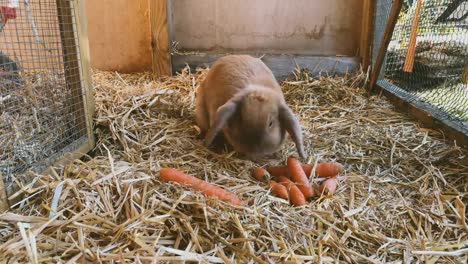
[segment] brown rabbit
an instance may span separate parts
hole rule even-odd
[[[245,55],[228,55],[217,60],[212,66],[197,93],[196,100],[196,122],[205,135],[204,143],[208,148],[221,130],[225,138],[235,151],[250,157],[254,157],[272,154],[280,148],[284,140],[286,131],[290,134],[293,141],[301,158],[305,158],[302,136],[302,131],[299,123],[291,109],[287,106],[281,89],[272,72],[260,59]]]

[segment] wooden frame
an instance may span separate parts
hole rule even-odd
[[[311,70],[313,75],[317,74],[321,71],[325,71],[338,74],[345,74],[355,69],[359,68],[359,58],[355,57],[342,57],[320,56],[290,55],[264,54],[252,54],[250,55],[261,57],[262,61],[271,69],[276,78],[280,80],[292,75],[292,69],[299,67]],[[219,58],[228,54],[222,54],[218,53],[210,54],[199,53],[186,55],[176,54],[172,56],[172,71],[176,72],[186,67],[187,65],[193,70],[197,67],[203,65],[210,65]]]
[[[372,92],[376,84],[385,56],[386,52],[392,36],[395,26],[397,22],[398,16],[402,8],[403,0],[395,0],[392,5],[387,23],[384,34],[383,34],[376,60],[375,65],[373,65],[369,84],[369,88],[371,92]]]
[[[65,77],[68,84],[70,82],[77,87],[72,87],[72,99],[81,98],[78,103],[83,105],[82,109],[72,109],[79,112],[77,120],[80,127],[85,129],[86,133],[76,142],[83,141],[82,144],[75,146],[71,144],[71,151],[57,157],[53,157],[52,164],[41,173],[46,174],[50,174],[52,167],[68,164],[76,159],[80,158],[91,150],[95,144],[95,139],[93,129],[94,103],[93,95],[94,95],[91,77],[91,73],[89,59],[89,50],[86,20],[85,1],[77,0],[70,1],[66,0],[57,0],[57,9],[59,18],[62,43],[64,54],[64,66],[69,68],[65,70]],[[11,196],[20,190],[14,183],[10,188],[6,189],[1,178],[0,180],[0,212],[8,209],[10,204],[18,202],[21,197],[18,195]],[[77,39],[78,43],[75,43],[75,31],[77,34]],[[69,102],[77,106],[77,102]]]
[[[78,126],[79,131],[86,130],[86,121],[84,115],[84,106],[80,103],[83,98],[83,93],[81,90],[80,74],[77,74],[77,71],[80,67],[78,57],[78,50],[76,49],[75,36],[74,37],[75,31],[73,17],[73,9],[71,2],[66,0],[56,0],[61,42],[63,56],[65,83],[67,90],[71,90],[72,96],[71,98],[67,98],[67,104],[71,106],[73,113],[76,113],[75,117],[75,121]]]
[[[361,57],[361,63],[364,70],[366,72],[371,65],[372,49],[372,40],[374,24],[375,1],[371,0],[363,0],[363,15],[361,29],[361,34],[360,51],[359,53]]]
[[[93,119],[95,111],[94,100],[94,88],[92,83],[90,61],[90,56],[87,26],[86,12],[85,5],[85,1],[76,0],[78,1],[73,1],[74,5],[75,14],[78,37],[79,46],[80,50],[80,57],[82,77],[82,81],[84,92],[85,112],[87,127],[87,131],[89,142],[89,150],[85,151],[88,152],[95,144],[95,140],[93,126]]]
[[[171,10],[171,0],[150,0],[149,7],[150,6],[151,41],[152,55],[152,68],[154,76],[156,77],[172,75],[171,58],[171,41],[170,28],[172,24],[170,9]]]
[[[90,151],[95,145],[95,137],[93,129],[93,119],[95,111],[94,104],[94,89],[92,84],[91,73],[89,48],[87,28],[87,21],[86,16],[85,1],[78,0],[66,1],[70,3],[70,9],[75,11],[74,16],[71,14],[75,21],[76,22],[72,24],[76,26],[73,32],[77,32],[77,37],[78,43],[74,43],[75,48],[80,49],[77,53],[81,66],[79,69],[81,78],[82,92],[81,97],[83,98],[85,123],[87,134],[86,132],[87,141],[75,150],[63,155],[50,167],[46,169],[44,173],[48,173],[52,167],[63,165],[71,162],[76,159],[80,158]]]
[[[401,112],[420,123],[423,127],[441,131],[443,132],[444,138],[456,141],[457,145],[468,149],[468,138],[461,130],[457,124],[449,120],[443,120],[442,118],[438,118],[432,114],[438,111],[429,105],[416,101],[410,102],[402,96],[385,89],[381,84],[377,83],[375,89],[387,97],[390,102],[397,108],[397,111]]]
[[[389,16],[389,19],[386,26],[385,31],[382,37],[381,44],[376,58],[375,65],[371,65],[372,71],[369,86],[370,92],[377,92],[386,96],[391,103],[400,111],[419,123],[424,127],[436,130],[442,131],[446,139],[454,140],[456,144],[462,147],[468,148],[468,137],[463,131],[464,129],[460,125],[445,118],[442,114],[438,113],[439,110],[428,104],[414,100],[409,101],[410,95],[398,88],[394,85],[384,80],[378,80],[390,40],[400,12],[402,7],[403,0],[394,0]]]

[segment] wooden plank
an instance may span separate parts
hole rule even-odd
[[[73,17],[72,1],[66,0],[57,0],[57,9],[62,47],[62,54],[66,86],[64,89],[71,91],[71,97],[67,99],[67,103],[71,108],[75,121],[76,129],[80,136],[86,135],[87,131],[84,108],[83,95],[81,84],[79,58],[75,35],[75,31]]]
[[[85,2],[91,60],[91,66],[96,69],[107,71],[116,71],[120,73],[128,73],[148,71],[152,71],[152,62],[151,35],[149,11],[150,0],[73,0],[77,2]]]
[[[424,109],[419,108],[414,104],[409,103],[408,106],[408,112],[407,110],[408,115],[414,118],[424,125],[425,126],[430,128],[434,127],[435,121],[435,120],[434,116],[427,111],[423,110]]]
[[[361,62],[362,66],[365,71],[369,68],[371,60],[372,44],[372,34],[374,27],[374,23],[375,1],[369,0],[363,0],[363,14],[361,30],[360,50]]]
[[[253,1],[245,0],[228,1],[212,0],[174,0],[172,10],[174,17],[174,39],[177,43],[180,51],[190,51],[208,53],[221,53],[242,52],[280,54],[331,56],[341,55],[346,56],[356,56],[359,50],[362,15],[362,0],[329,0],[325,1],[297,0],[257,0]]]
[[[394,0],[389,16],[387,24],[381,42],[378,54],[377,55],[376,61],[372,68],[372,71],[369,84],[369,89],[371,93],[373,91],[380,73],[387,49],[391,39],[397,20],[403,4],[403,0]]]
[[[261,55],[251,54],[252,56],[261,57],[263,62],[270,68],[278,80],[284,79],[291,75],[296,67],[307,68],[312,71],[313,75],[326,72],[331,74],[335,73],[339,75],[345,74],[357,70],[359,67],[359,57],[338,57],[291,55],[279,55],[273,54]],[[186,55],[180,54],[176,54],[172,56],[173,65],[173,72],[179,71],[189,65],[193,71],[198,66],[208,66],[221,57],[228,54],[190,54]]]
[[[93,119],[95,111],[94,98],[94,90],[91,77],[90,56],[88,35],[87,26],[87,20],[85,2],[83,1],[72,1],[74,4],[74,10],[76,10],[75,19],[76,17],[76,30],[78,33],[78,40],[79,44],[82,79],[82,86],[84,94],[85,100],[85,108],[84,106],[87,131],[90,149],[94,146],[95,142],[95,138],[93,128]]]
[[[468,149],[468,133],[458,124],[452,121],[442,117],[439,117],[435,114],[437,110],[429,105],[421,102],[416,101],[408,102],[406,98],[390,91],[384,88],[379,82],[376,86],[376,90],[386,96],[396,107],[397,111],[404,113],[419,123],[423,127],[442,131],[447,140],[448,139],[455,141],[457,145]]]
[[[171,68],[170,39],[169,39],[168,14],[168,0],[150,0],[150,13],[151,35],[152,59],[152,65],[153,73],[155,77],[164,76],[172,75]]]
[[[166,1],[167,5],[166,7],[167,21],[167,26],[169,42],[168,44],[169,46],[170,55],[171,55],[173,51],[172,48],[172,44],[174,40],[174,24],[172,11],[173,9],[173,5],[172,0],[168,0]]]
[[[417,0],[417,4],[411,28],[410,40],[409,40],[407,53],[403,68],[404,73],[405,72],[412,72],[413,70],[415,56],[417,35],[419,24],[420,12],[422,0]]]

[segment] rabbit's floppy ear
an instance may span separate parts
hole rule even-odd
[[[216,114],[215,119],[213,123],[208,130],[204,140],[204,145],[207,146],[211,145],[217,134],[223,129],[227,122],[236,112],[240,104],[251,89],[246,89],[237,94],[229,100],[223,105],[218,108]]]
[[[279,108],[279,119],[282,126],[284,127],[291,137],[295,144],[299,155],[302,159],[306,159],[303,145],[302,130],[299,122],[292,111],[287,105],[283,103]]]

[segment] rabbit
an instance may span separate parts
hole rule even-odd
[[[221,132],[227,142],[237,152],[251,158],[263,157],[277,152],[282,145],[287,131],[296,145],[297,152],[301,158],[305,158],[301,126],[291,109],[286,104],[283,93],[271,70],[265,65],[261,59],[246,55],[227,55],[214,62],[205,79],[201,84],[196,94],[195,111],[196,122],[204,138],[204,146],[209,147]]]

